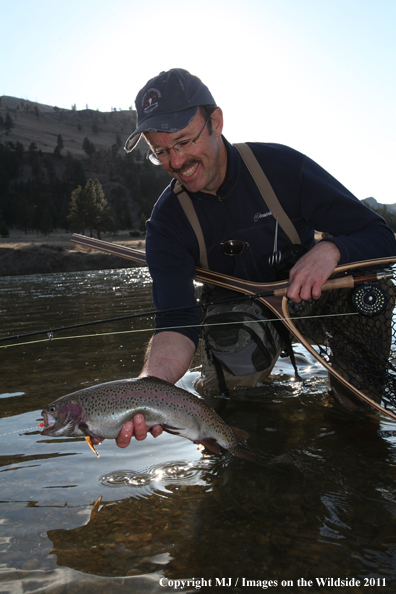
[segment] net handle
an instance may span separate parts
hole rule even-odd
[[[379,273],[371,275],[367,275],[360,277],[354,277],[350,275],[343,277],[329,280],[324,283],[321,288],[322,291],[343,288],[353,288],[357,284],[363,282],[377,280],[384,280],[387,278],[391,278],[393,274],[390,275]],[[287,296],[288,287],[283,287],[283,288],[274,290],[272,294],[276,297],[282,297]]]

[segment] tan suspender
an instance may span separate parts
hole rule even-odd
[[[262,195],[264,201],[269,208],[274,218],[278,218],[279,224],[282,228],[293,244],[300,244],[301,242],[297,232],[292,222],[279,202],[265,174],[256,159],[252,151],[249,146],[243,143],[239,143],[234,145],[238,150],[250,173]],[[209,269],[206,247],[202,230],[192,200],[179,181],[175,186],[174,191],[177,196],[185,214],[191,225],[197,237],[200,253],[200,264],[202,268]]]
[[[174,192],[177,196],[186,216],[190,223],[196,235],[199,244],[200,256],[200,264],[202,268],[209,270],[209,268],[206,247],[202,230],[195,210],[191,199],[187,192],[184,189],[182,184],[178,181],[175,185]]]
[[[274,218],[278,218],[279,224],[282,228],[293,244],[300,244],[301,242],[298,234],[292,222],[284,210],[276,196],[269,181],[250,148],[247,144],[241,143],[233,145],[239,152],[255,182],[266,204],[269,208]]]

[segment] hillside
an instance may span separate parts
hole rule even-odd
[[[396,204],[382,204],[378,202],[375,198],[371,197],[365,199],[361,200],[368,206],[373,209],[373,210],[378,211],[381,209],[385,209],[391,213],[392,213],[396,214]]]
[[[152,167],[142,155],[147,151],[144,140],[141,149],[127,155],[123,148],[125,140],[135,128],[136,114],[133,110],[102,112],[91,110],[63,109],[3,95],[0,99],[0,228],[1,235],[5,228],[38,231],[44,233],[58,229],[69,231],[68,217],[72,192],[79,186],[83,188],[89,179],[98,179],[103,188],[112,222],[112,231],[138,229],[143,216],[148,219],[153,204],[169,181],[168,177],[162,169]]]
[[[107,230],[112,231],[138,229],[143,218],[148,218],[155,201],[169,181],[167,174],[159,167],[154,167],[144,158],[147,148],[144,140],[138,149],[127,155],[123,149],[125,140],[135,128],[136,114],[133,110],[102,112],[89,109],[81,110],[60,108],[4,95],[0,100],[0,236],[12,229],[40,232],[46,234],[55,230],[71,231],[68,219],[72,192],[79,186],[84,187],[88,179],[98,179],[102,186],[113,223]],[[396,205],[382,205],[371,197],[363,200],[366,204],[386,217],[396,217]]]
[[[7,110],[14,122],[14,126],[7,135],[5,130],[0,131],[0,142],[10,141],[14,143],[20,141],[27,149],[31,142],[35,143],[38,149],[46,153],[52,153],[56,147],[58,134],[62,135],[64,146],[64,153],[70,152],[73,157],[82,158],[87,157],[81,145],[86,136],[94,143],[97,151],[103,150],[108,151],[117,141],[119,135],[123,147],[126,139],[135,128],[136,120],[136,112],[131,110],[102,112],[91,109],[76,110],[70,109],[62,109],[13,97],[3,96],[1,100],[1,112],[4,116]]]
[[[57,138],[60,133],[64,144],[63,153],[70,152],[73,157],[85,159],[86,155],[82,147],[83,140],[86,136],[93,142],[97,151],[103,150],[108,151],[117,141],[117,135],[123,146],[125,140],[134,129],[136,121],[136,114],[133,110],[101,112],[88,109],[82,110],[62,109],[12,97],[4,96],[1,98],[3,118],[7,110],[14,122],[14,126],[7,135],[5,130],[0,131],[0,142],[21,142],[27,149],[32,142],[44,153],[52,153],[57,145]]]

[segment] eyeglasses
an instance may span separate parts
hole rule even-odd
[[[242,253],[245,247],[249,247],[248,243],[241,240],[229,240],[221,244],[222,248],[222,250],[225,255],[232,256],[238,255]]]
[[[210,119],[210,116],[206,121],[202,129],[197,137],[193,139],[187,139],[179,142],[169,148],[160,149],[160,150],[151,152],[148,156],[149,160],[155,165],[159,165],[168,162],[170,159],[170,151],[173,150],[179,155],[184,156],[190,154],[194,154],[197,148],[196,145],[197,142],[201,136],[207,124]]]

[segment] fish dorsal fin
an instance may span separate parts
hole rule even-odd
[[[245,431],[236,427],[231,427],[232,430],[239,444],[240,443],[246,442],[249,437],[249,434]]]

